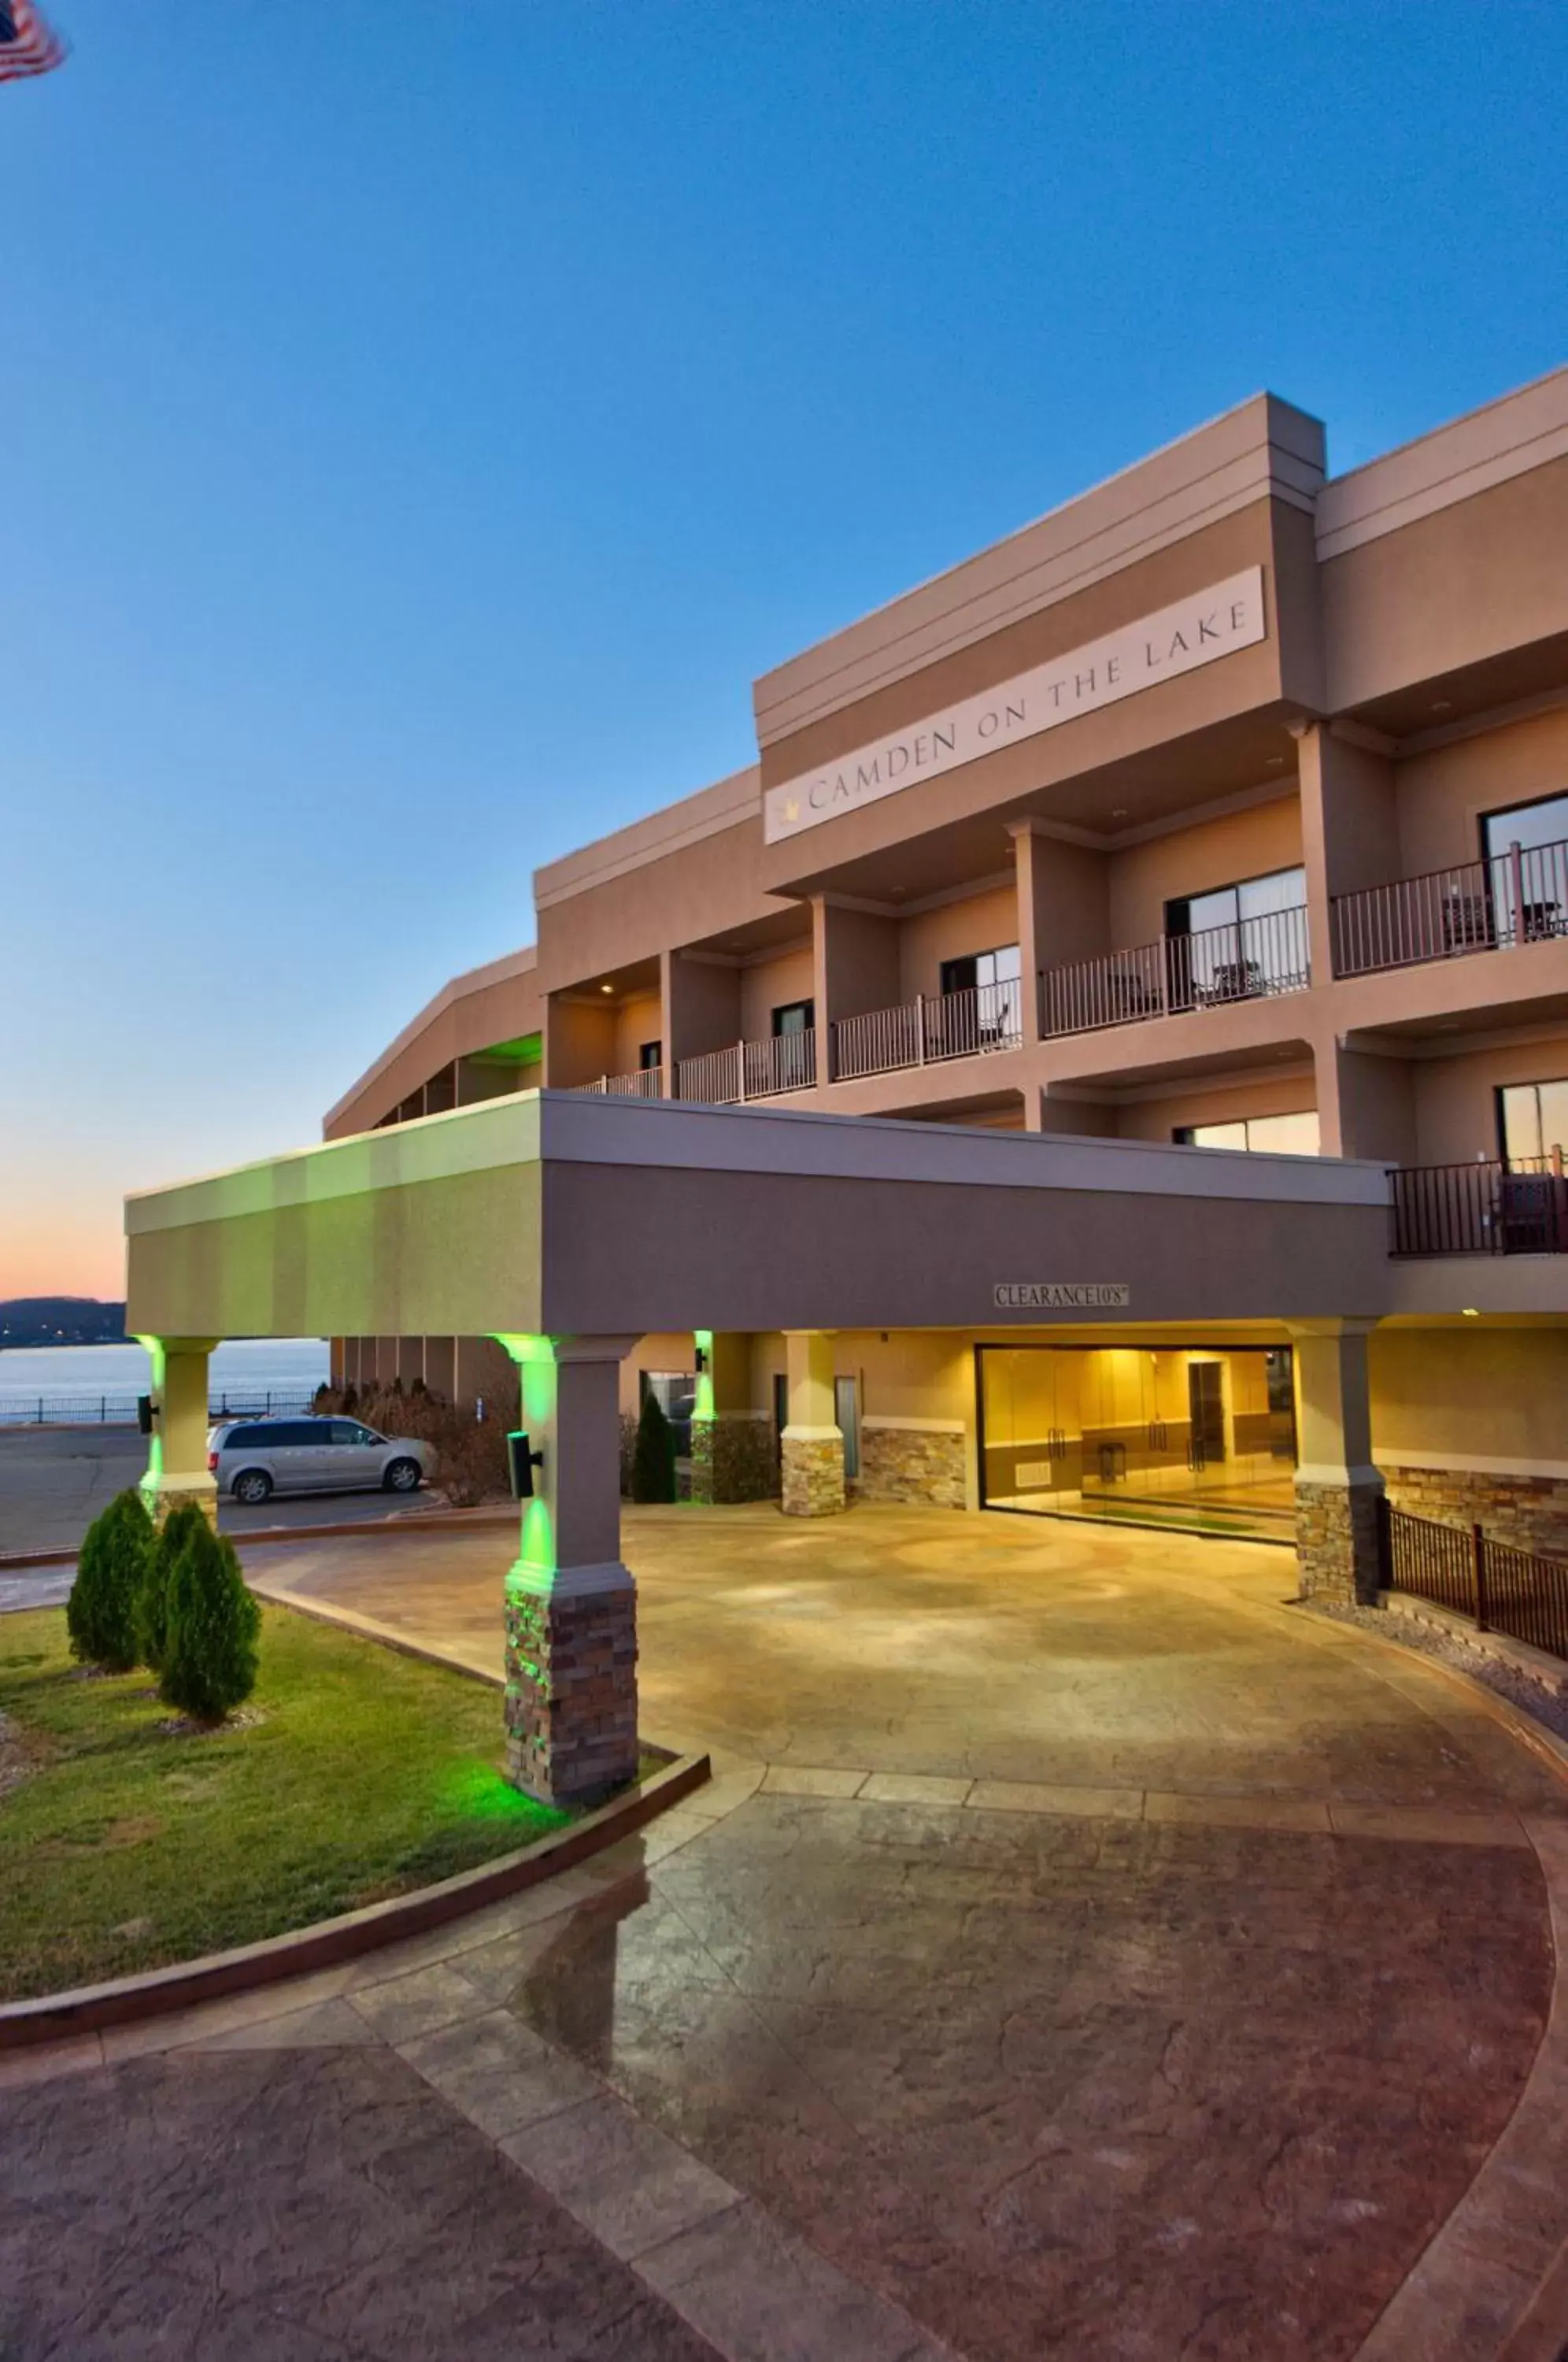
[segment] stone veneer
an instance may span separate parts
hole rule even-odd
[[[1463,1527],[1479,1522],[1489,1538],[1525,1551],[1568,1558],[1568,1480],[1545,1476],[1502,1475],[1473,1472],[1419,1469],[1390,1462],[1383,1469],[1389,1498],[1396,1507],[1414,1515]]]
[[[193,1504],[201,1509],[209,1525],[216,1531],[218,1524],[218,1497],[215,1486],[209,1485],[200,1489],[160,1486],[154,1480],[147,1479],[138,1487],[143,1502],[155,1527],[160,1528],[176,1508]]]
[[[951,1432],[863,1421],[860,1437],[860,1473],[852,1488],[860,1499],[906,1505],[926,1505],[962,1509],[966,1500],[965,1440],[962,1430]]]
[[[507,1584],[505,1613],[507,1777],[528,1794],[550,1803],[592,1803],[635,1776],[638,1763],[635,1592],[628,1577],[622,1588],[570,1593],[527,1590],[513,1578]]]
[[[777,1439],[771,1420],[766,1417],[721,1412],[709,1418],[693,1418],[691,1425],[690,1499],[704,1504],[749,1502],[778,1498],[781,1486]]]
[[[1375,1604],[1381,1585],[1380,1507],[1384,1489],[1377,1484],[1332,1485],[1297,1477],[1295,1487],[1297,1553],[1302,1595],[1347,1603]]]
[[[831,1435],[797,1435],[786,1428],[781,1443],[781,1505],[784,1514],[805,1517],[835,1514],[846,1508],[843,1438],[835,1429]]]

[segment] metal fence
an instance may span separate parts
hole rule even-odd
[[[1387,1506],[1385,1511],[1385,1570],[1389,1588],[1417,1595],[1474,1621],[1479,1630],[1495,1630],[1568,1660],[1568,1564],[1489,1539],[1477,1522],[1466,1531]]]
[[[1393,1169],[1390,1175],[1392,1205],[1392,1254],[1403,1257],[1479,1254],[1537,1254],[1568,1253],[1568,1181],[1555,1159],[1474,1161],[1467,1164]]]
[[[1047,1038],[1304,990],[1310,982],[1307,910],[1300,904],[1190,934],[1164,936],[1154,943],[1050,969],[1042,976],[1042,1028]]]
[[[574,1087],[585,1093],[641,1099],[657,1099],[663,1097],[664,1074],[661,1065],[614,1076],[604,1075],[587,1084]]]
[[[138,1397],[107,1396],[17,1395],[0,1396],[0,1426],[135,1426],[138,1418]],[[224,1393],[209,1402],[209,1420],[243,1417],[300,1416],[314,1408],[315,1391]]]
[[[936,996],[918,996],[911,1003],[838,1020],[832,1029],[834,1078],[845,1081],[1021,1045],[1022,1036],[1021,983],[1014,978]]]
[[[1568,933],[1568,842],[1535,847],[1510,846],[1505,854],[1335,898],[1331,908],[1335,974],[1346,977],[1550,939]]]
[[[681,1100],[718,1105],[734,1104],[812,1087],[817,1080],[816,1032],[812,1029],[736,1044],[678,1062],[677,1094]]]

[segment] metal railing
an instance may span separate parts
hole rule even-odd
[[[616,1076],[603,1076],[587,1084],[573,1087],[588,1093],[644,1099],[658,1099],[664,1096],[664,1069],[658,1066]]]
[[[677,1095],[680,1099],[715,1105],[736,1104],[812,1087],[816,1081],[816,1032],[813,1028],[753,1042],[740,1042],[724,1049],[679,1061],[677,1067]]]
[[[137,1396],[29,1395],[0,1396],[0,1426],[53,1425],[67,1426],[135,1426],[138,1418]],[[208,1420],[239,1417],[300,1416],[313,1410],[315,1390],[229,1395],[226,1393],[209,1401]]]
[[[1301,991],[1310,982],[1307,912],[1304,903],[1187,935],[1166,935],[1151,944],[1052,968],[1042,975],[1042,1028],[1047,1038]]]
[[[1481,1162],[1391,1170],[1392,1254],[1397,1257],[1562,1253],[1568,1251],[1568,1186],[1560,1153],[1548,1159]]]
[[[1559,1657],[1568,1658],[1568,1564],[1492,1540],[1477,1522],[1467,1530],[1384,1506],[1384,1570],[1388,1587],[1420,1597],[1474,1621],[1479,1630],[1496,1630]]]
[[[1568,935],[1568,842],[1537,847],[1510,846],[1505,854],[1334,898],[1331,910],[1336,976],[1348,977]]]
[[[1022,1043],[1021,983],[1014,979],[937,996],[917,995],[913,1002],[836,1021],[831,1031],[832,1079],[841,1080],[860,1078],[959,1057],[1019,1047]]]

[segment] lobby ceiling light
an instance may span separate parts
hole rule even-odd
[[[608,995],[613,995],[614,990],[613,984],[605,981],[601,987],[602,993]]]
[[[1480,1318],[1479,1309],[1473,1308],[1463,1308],[1461,1316],[1469,1319],[1476,1319]]]
[[[1430,711],[1437,714],[1445,713],[1452,711],[1452,700],[1441,699],[1432,701]]]

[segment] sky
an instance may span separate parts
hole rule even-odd
[[[44,0],[74,50],[63,70],[0,93],[0,1294],[123,1291],[122,1194],[311,1141],[326,1109],[447,977],[531,941],[533,867],[754,759],[750,682],[804,646],[1265,386],[1325,419],[1340,471],[1568,359],[1568,8],[1525,0],[330,0],[285,11],[270,0]]]

